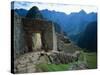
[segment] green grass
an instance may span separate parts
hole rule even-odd
[[[60,65],[52,64],[38,64],[37,67],[39,68],[44,72],[59,71],[64,71],[68,70],[68,69],[70,65],[68,64],[58,64]]]
[[[84,61],[84,57],[87,59],[85,60],[90,70],[91,69],[96,69],[97,67],[97,53],[95,52],[85,52],[82,50],[81,49],[81,54],[79,58],[79,61]]]
[[[85,53],[86,58],[86,62],[87,62],[89,68],[92,69],[98,68],[97,67],[97,55],[94,51],[93,53]]]

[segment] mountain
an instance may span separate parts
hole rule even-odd
[[[42,18],[43,20],[43,17],[41,13],[38,8],[39,7],[34,6],[31,8],[30,9],[27,13],[26,17],[29,18]]]
[[[60,25],[64,31],[65,32],[69,34],[67,35],[72,35],[84,30],[86,26],[89,22],[96,21],[97,18],[96,13],[92,13],[88,14],[83,10],[82,10],[79,12],[78,13],[74,12],[68,15],[62,12],[51,11],[46,9],[47,10],[43,10],[41,11],[44,17],[48,19],[58,23],[59,25],[60,23]]]
[[[26,16],[26,15],[28,11],[29,10],[23,9],[15,9],[15,11],[18,15],[22,16]],[[13,10],[13,9],[12,8],[12,10]]]
[[[88,24],[85,30],[81,35],[79,38],[78,44],[80,47],[88,49],[90,51],[96,51],[97,49],[97,22],[92,22]]]

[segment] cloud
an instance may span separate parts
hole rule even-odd
[[[13,3],[11,4],[13,8],[14,7],[14,9],[20,9],[21,8],[29,10],[32,6],[37,6],[40,10],[44,10],[45,9],[58,11],[68,13],[66,14],[70,14],[72,12],[78,12],[82,10],[82,9],[88,13],[93,12],[97,12],[97,8],[93,6],[89,6],[77,5],[73,5],[59,4],[53,4],[49,3],[51,4],[47,3],[49,4],[45,3],[41,3],[37,2],[36,3],[32,2],[27,2],[23,1],[19,2],[21,1],[14,1],[14,6]]]

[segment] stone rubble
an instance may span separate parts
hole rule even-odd
[[[67,63],[77,62],[78,60],[78,56],[79,58],[80,52],[78,51],[74,52],[76,53],[71,54],[71,53],[57,52],[49,52],[39,51],[37,52],[33,52],[27,53],[23,55],[22,55],[17,59],[15,61],[15,73],[29,73],[38,72],[39,71],[39,67],[38,70],[36,66],[38,64],[69,64]],[[71,69],[72,70],[77,69],[75,70],[80,69],[86,69],[87,68],[85,64],[83,63],[78,63],[80,64],[76,64],[70,65],[72,66],[68,69],[70,70]]]

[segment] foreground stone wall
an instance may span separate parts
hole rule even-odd
[[[21,54],[25,53],[26,51],[27,53],[27,48],[24,36],[25,36],[25,31],[24,33],[23,26],[21,24],[21,17],[19,16],[15,13],[14,14],[14,56],[15,58]]]

